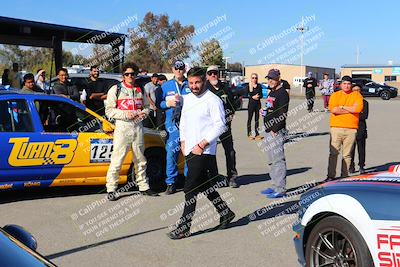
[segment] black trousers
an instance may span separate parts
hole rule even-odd
[[[228,180],[235,180],[238,174],[236,167],[236,153],[234,149],[232,132],[231,130],[231,126],[230,122],[227,126],[228,130],[222,134],[219,138],[221,142],[225,152],[226,163],[227,175]],[[218,175],[218,170],[216,172]]]
[[[218,173],[215,173],[217,161],[216,163],[216,155],[209,155],[205,154],[201,155],[195,155],[191,153],[185,157],[188,169],[187,176],[185,180],[184,190],[185,194],[185,204],[183,212],[179,222],[178,228],[183,231],[187,231],[190,229],[192,218],[195,212],[197,200],[197,195],[203,192],[212,203],[220,214],[224,214],[228,208],[226,203],[220,196],[216,190],[216,186],[214,180],[218,178]]]
[[[259,126],[259,111],[261,107],[261,102],[259,101],[256,102],[249,99],[248,110],[247,130],[247,135],[250,136],[251,134],[251,124],[253,116],[254,113],[255,119],[255,135],[258,136],[259,134],[258,130]]]
[[[354,170],[355,164],[354,162],[355,158],[355,151],[356,147],[357,147],[359,159],[359,164],[358,162],[359,167],[364,168],[365,164],[366,144],[366,138],[356,138],[356,140],[351,152],[351,156],[352,160],[351,161],[350,168],[353,168]]]
[[[315,96],[314,96],[310,94],[311,95],[306,95],[308,111],[312,111],[314,106]]]

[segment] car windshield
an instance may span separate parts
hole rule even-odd
[[[26,247],[20,242],[2,230],[0,230],[0,247],[1,247],[0,251],[1,265],[4,266],[30,266],[34,267],[39,266],[55,266],[50,262],[43,258],[42,256]]]

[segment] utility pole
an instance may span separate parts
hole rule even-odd
[[[356,62],[357,66],[359,64],[359,60],[360,52],[359,47],[357,44],[356,57]]]
[[[299,77],[304,77],[305,73],[304,69],[303,71],[303,66],[304,48],[304,32],[308,31],[309,28],[308,27],[304,25],[304,17],[302,17],[302,20],[301,25],[296,28],[297,31],[301,33],[300,39],[301,43],[301,64],[300,62],[301,76]],[[302,86],[301,88],[301,94],[302,92]]]
[[[224,60],[225,58],[225,68],[227,71],[228,67],[228,59],[230,59],[230,57],[223,57]]]

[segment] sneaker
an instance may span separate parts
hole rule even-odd
[[[355,168],[354,167],[350,167],[349,169],[349,173],[352,174],[356,173]]]
[[[172,185],[167,185],[167,190],[166,188],[165,194],[168,195],[176,193],[176,188],[175,184],[170,184]]]
[[[177,228],[168,233],[167,234],[168,237],[173,240],[177,240],[189,237],[191,233],[190,234],[190,229],[188,229],[182,230],[181,227],[177,227]]]
[[[366,172],[364,168],[362,166],[361,168],[360,166],[359,171],[360,176],[361,174],[365,174]]]
[[[261,190],[261,194],[265,195],[269,195],[270,194],[275,193],[274,189],[270,188],[268,188],[266,189],[262,191]]]
[[[238,188],[239,186],[236,181],[235,179],[230,179],[229,184],[230,187],[233,188]]]
[[[272,199],[285,197],[286,195],[286,193],[284,192],[273,192],[275,193],[268,194],[267,197],[268,198]]]
[[[140,191],[141,194],[145,196],[159,196],[159,194],[155,192],[150,189],[148,189],[144,191]]]
[[[108,192],[107,195],[107,199],[110,201],[114,201],[118,200],[119,196],[120,195],[116,192],[115,191],[111,192]]]
[[[265,137],[263,137],[259,135],[257,135],[257,137],[256,135],[254,139],[257,140],[261,140]]]
[[[249,135],[248,138],[250,140],[254,140],[255,138],[254,137]]]
[[[225,229],[234,218],[235,217],[235,213],[228,208],[224,211],[224,213],[220,218],[220,224],[218,225],[218,229]]]

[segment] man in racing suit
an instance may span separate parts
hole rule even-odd
[[[111,158],[111,162],[107,174],[107,182],[106,186],[108,194],[108,199],[111,201],[117,200],[119,195],[116,191],[118,185],[120,170],[126,156],[129,150],[133,149],[133,160],[135,171],[135,182],[138,187],[140,192],[144,195],[153,196],[158,195],[150,189],[146,175],[146,159],[144,155],[144,141],[142,121],[146,117],[146,112],[143,108],[143,93],[140,88],[134,86],[136,74],[138,70],[137,66],[133,63],[126,63],[123,68],[123,81],[119,84],[115,85],[108,90],[105,112],[108,118],[115,120],[115,128],[113,140],[113,150]]]
[[[178,175],[178,169],[177,165],[180,152],[180,138],[178,126],[183,103],[183,96],[191,92],[190,91],[185,75],[185,63],[178,59],[174,64],[172,68],[174,75],[174,79],[168,81],[163,84],[156,98],[156,103],[157,107],[165,111],[165,128],[168,133],[166,143],[166,151],[167,155],[166,160],[166,183],[167,185],[166,194],[172,194],[176,192],[176,187],[175,183]]]

